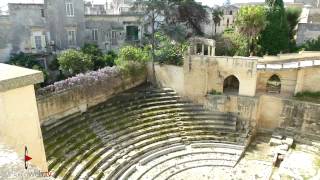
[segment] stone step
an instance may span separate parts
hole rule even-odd
[[[152,179],[154,176],[155,178],[154,174],[158,174],[159,172],[157,167],[168,167],[172,165],[174,165],[180,162],[201,159],[206,159],[210,158],[214,160],[226,160],[231,161],[235,163],[239,158],[239,156],[234,153],[219,151],[190,149],[186,149],[188,150],[182,151],[174,152],[165,156],[161,158],[154,159],[145,166],[139,168],[139,172],[134,175],[133,175],[132,179]],[[148,174],[152,174],[152,177],[148,176]],[[141,177],[146,177],[147,178],[143,178]],[[160,168],[160,170],[162,169],[164,168]]]
[[[155,94],[139,95],[133,95],[120,97],[118,96],[113,97],[105,102],[101,103],[96,106],[94,106],[87,109],[90,111],[94,111],[98,109],[111,107],[117,105],[124,104],[132,102],[139,102],[145,100],[153,99],[155,100],[163,98],[181,98],[175,93],[153,93]]]
[[[139,164],[141,165],[145,165],[153,159],[157,158],[161,156],[166,155],[173,152],[181,151],[186,149],[186,146],[184,145],[178,145],[180,146],[176,146],[168,148],[165,149],[150,155],[147,157],[141,160],[140,160]]]
[[[167,136],[169,134],[163,135],[156,137],[158,138],[153,138],[149,139],[147,138],[143,141],[139,141],[139,144],[136,143],[136,145],[131,147],[130,144],[126,144],[128,145],[126,146],[131,148],[126,149],[125,154],[123,154],[113,155],[111,160],[109,159],[110,160],[106,163],[105,163],[108,159],[103,159],[98,163],[96,168],[91,170],[87,175],[85,178],[89,178],[92,174],[93,175],[97,170],[99,175],[100,174],[106,171],[110,167],[119,159],[129,152],[135,149],[143,148],[145,146],[149,145],[149,146],[160,141],[165,142],[168,140]],[[122,151],[118,150],[116,151],[122,153],[120,152]],[[123,146],[122,148],[124,148]]]
[[[194,148],[221,148],[234,149],[242,151],[244,150],[245,146],[241,145],[230,144],[222,143],[195,143],[191,144],[191,147]]]
[[[187,170],[190,169],[202,167],[233,167],[235,163],[236,162],[230,161],[219,160],[213,159],[198,159],[198,160],[182,162],[178,164],[176,164],[167,168],[163,171],[162,171],[158,174],[155,175],[154,178],[161,179],[169,179],[179,173]]]

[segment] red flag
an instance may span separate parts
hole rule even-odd
[[[25,161],[28,161],[32,159],[32,158],[26,155],[25,156]]]

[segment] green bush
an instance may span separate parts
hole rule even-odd
[[[117,58],[117,54],[114,53],[116,52],[110,51],[108,53],[103,55],[103,59],[102,57],[105,66],[109,66],[111,67],[115,65],[115,59]]]
[[[211,90],[208,94],[213,95],[222,95],[222,93],[215,90]]]
[[[127,75],[137,76],[143,72],[145,71],[147,61],[149,61],[150,57],[148,51],[145,49],[140,48],[133,46],[125,46],[120,49],[117,59],[115,61],[116,66],[118,66],[123,73]]]
[[[22,53],[12,55],[9,60],[8,64],[14,65],[31,69],[42,71],[44,76],[44,83],[39,84],[42,86],[43,86],[47,84],[49,74],[48,71],[46,71],[44,67],[42,67],[40,63],[36,58],[35,56],[30,54],[26,54],[21,52]]]
[[[123,63],[130,62],[128,61],[143,63],[143,64],[150,60],[149,55],[149,53],[145,50],[144,49],[133,46],[125,46],[121,48],[119,52],[118,57],[115,62],[116,62],[116,65],[120,65]]]
[[[9,60],[9,64],[15,65],[18,66],[25,67],[31,69],[36,69],[38,70],[43,69],[40,64],[39,61],[36,60],[35,56],[29,55],[31,54],[27,54],[20,52],[22,53],[12,55]]]
[[[183,55],[184,53],[187,49],[187,44],[183,42],[182,43],[178,43],[172,40],[167,36],[157,32],[156,37],[158,44],[158,46],[155,52],[156,57],[156,61],[157,61],[162,64],[168,64],[180,66],[183,65]]]
[[[248,41],[246,37],[244,36],[243,36],[233,28],[229,28],[225,30],[220,40],[223,42],[218,44],[222,45],[224,51],[221,52],[219,51],[217,46],[217,55],[238,56],[249,56],[248,51]]]
[[[90,44],[86,43],[81,49],[82,52],[90,57],[93,63],[93,69],[95,70],[100,69],[106,66],[103,55],[102,51],[100,50],[96,44]]]
[[[320,103],[320,91],[316,92],[306,91],[302,91],[304,92],[300,92],[296,94],[295,94],[294,98],[295,96],[295,100],[296,99],[304,101],[308,101]]]
[[[86,72],[86,71],[93,70],[94,64],[90,56],[82,52],[71,49],[66,51],[65,51],[59,55],[58,60],[60,67],[60,68],[66,76],[68,76]]]

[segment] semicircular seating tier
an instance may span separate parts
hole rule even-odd
[[[206,110],[201,106],[182,99],[172,89],[164,88],[160,89],[147,86],[141,86],[122,93],[113,97],[106,102],[90,108],[84,113],[77,113],[61,119],[47,123],[42,128],[46,153],[49,169],[57,179],[167,179],[189,169],[204,167],[232,167],[236,164],[244,150],[244,144],[247,134],[236,131],[236,117],[228,113],[214,112]]]

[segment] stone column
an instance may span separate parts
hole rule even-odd
[[[194,51],[192,55],[196,55],[197,53],[197,44],[193,44],[193,47]]]
[[[202,48],[201,55],[204,55],[204,50],[205,46],[206,45],[202,44]]]
[[[215,56],[215,47],[213,45],[212,49],[211,56]]]
[[[294,92],[295,94],[299,92],[303,91],[304,75],[304,70],[303,68],[301,69],[296,70],[298,71],[297,74],[297,79],[295,88],[295,92]]]
[[[0,140],[14,149],[18,153],[19,157],[24,158],[25,152],[25,145],[28,150],[28,155],[32,158],[29,162],[37,167],[44,172],[48,171],[45,152],[39,118],[35,93],[34,88],[34,84],[43,82],[43,76],[42,72],[14,66],[3,64],[0,63],[0,128]]]

